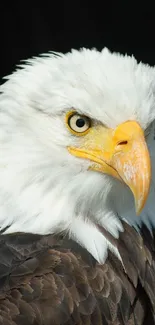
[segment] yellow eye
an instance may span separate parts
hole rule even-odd
[[[81,115],[75,112],[71,112],[66,116],[67,120],[67,123],[69,128],[71,132],[77,135],[82,135],[86,134],[91,126],[91,122],[90,118],[87,117],[83,115]]]

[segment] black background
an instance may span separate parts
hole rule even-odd
[[[154,66],[155,62],[155,11],[151,3],[135,1],[107,1],[77,1],[73,0],[59,1],[31,1],[16,0],[8,2],[4,0],[1,0],[0,9],[0,78],[12,72],[19,61],[51,50],[57,51],[66,52],[73,48],[79,49],[81,47],[85,47],[90,48],[95,47],[100,50],[105,46],[112,50],[124,53],[132,54],[139,60]]]

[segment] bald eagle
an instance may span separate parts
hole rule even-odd
[[[136,61],[134,57],[111,52],[105,48],[100,52],[95,49],[73,50],[66,54],[50,53],[28,60],[13,73],[0,88],[0,231],[0,324],[6,325],[91,324],[155,324],[154,316],[155,310],[155,282],[154,229],[153,222],[155,205],[155,68]],[[148,221],[151,220],[152,230],[148,229]]]

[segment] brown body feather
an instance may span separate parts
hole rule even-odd
[[[124,264],[124,270],[119,260],[110,253],[106,262],[104,265],[97,264],[90,254],[75,243],[65,238],[60,238],[52,236],[43,236],[27,234],[2,235],[0,238],[0,325],[105,325],[151,325],[155,324],[154,318],[155,310],[155,246],[154,239],[146,228],[143,227],[141,236],[132,228],[128,225],[124,224],[125,230],[120,236],[117,245]]]

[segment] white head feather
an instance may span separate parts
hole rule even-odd
[[[131,194],[126,186],[106,175],[88,170],[88,161],[74,157],[67,151],[66,146],[77,144],[78,139],[69,133],[64,122],[65,112],[73,108],[79,112],[96,119],[112,128],[127,120],[134,119],[145,129],[152,123],[151,131],[147,139],[153,166],[155,166],[155,155],[154,126],[152,122],[155,120],[155,69],[141,63],[137,63],[133,57],[125,56],[115,53],[110,53],[106,48],[101,51],[83,49],[79,51],[73,51],[65,55],[53,53],[27,61],[27,64],[7,78],[8,80],[1,86],[0,105],[0,224],[2,230],[8,227],[5,232],[11,232],[22,231],[43,234],[65,231],[70,233],[71,237],[86,247],[99,262],[104,262],[108,247],[117,251],[103,235],[95,225],[100,224],[116,238],[122,230],[120,218],[126,218],[132,223],[135,215],[134,202]],[[153,167],[153,176],[150,194],[146,206],[142,213],[144,217],[148,215],[153,216],[155,193],[154,185],[155,179],[155,167]]]

